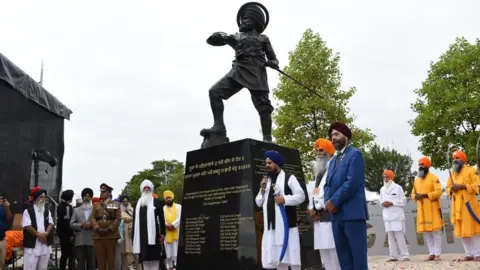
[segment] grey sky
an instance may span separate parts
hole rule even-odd
[[[44,86],[74,112],[65,129],[64,188],[71,188],[78,192],[85,187],[92,187],[98,196],[98,185],[103,182],[113,185],[115,197],[135,172],[149,167],[151,161],[161,159],[177,159],[184,162],[186,151],[198,149],[201,143],[200,128],[211,126],[212,120],[208,100],[208,88],[229,70],[234,52],[229,48],[210,47],[205,41],[212,32],[221,31],[232,33],[237,30],[235,19],[236,13],[245,0],[213,1],[20,1],[0,0],[1,13],[0,20],[0,51],[35,79],[39,78],[41,59],[45,58]],[[415,98],[413,92],[426,77],[430,61],[437,59],[457,37],[464,36],[471,41],[480,36],[480,2],[476,0],[437,1],[358,1],[308,1],[264,0],[263,4],[270,10],[271,22],[265,33],[270,37],[282,66],[287,64],[289,51],[293,50],[305,29],[310,28],[319,33],[333,50],[340,53],[344,87],[357,86],[358,93],[350,101],[351,111],[357,116],[356,124],[363,128],[371,128],[380,144],[393,147],[404,153],[409,152],[416,161],[422,154],[417,151],[418,139],[411,135],[407,121],[415,116],[409,106]],[[252,105],[248,91],[243,91],[226,102],[226,122],[231,140],[250,138],[261,139],[258,115]],[[270,88],[277,86],[278,74],[269,70]],[[446,172],[440,172],[439,176],[446,180]]]

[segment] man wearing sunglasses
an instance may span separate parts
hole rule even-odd
[[[5,197],[5,193],[2,191],[0,191],[0,270],[4,270],[4,260],[6,253],[5,235],[8,228],[8,224],[11,220],[12,216],[12,214],[10,210],[10,205],[8,201]]]

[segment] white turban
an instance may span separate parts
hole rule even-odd
[[[150,180],[146,179],[141,183],[140,188],[140,192],[144,193],[143,192],[145,186],[151,187],[150,188],[153,193],[154,187],[154,186],[152,182]]]

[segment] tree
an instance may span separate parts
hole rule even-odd
[[[363,130],[353,125],[354,115],[349,114],[348,102],[357,89],[340,90],[341,74],[339,68],[340,57],[338,53],[333,54],[319,35],[314,33],[311,29],[307,29],[304,33],[295,50],[289,53],[289,64],[284,68],[285,72],[316,91],[322,98],[312,94],[285,76],[280,77],[279,85],[273,91],[273,95],[280,101],[273,116],[276,127],[274,128],[273,133],[277,143],[300,151],[307,180],[313,179],[311,170],[314,158],[313,145],[315,140],[321,137],[327,138],[329,125],[336,121],[342,121],[349,125],[353,133],[353,144],[361,149],[374,139],[374,135],[367,129]]]
[[[128,183],[127,181],[125,188],[122,190],[122,194],[129,194],[131,198],[132,202],[136,202],[141,195],[140,186],[145,179],[151,180],[155,187],[155,192],[161,199],[164,191],[168,189],[175,193],[175,201],[181,202],[183,194],[183,189],[184,167],[183,163],[176,160],[161,160],[152,162],[152,168],[141,171],[134,175]]]
[[[449,49],[443,54],[437,62],[431,63],[427,78],[422,84],[422,87],[414,91],[418,96],[416,101],[411,106],[413,111],[417,113],[416,118],[410,121],[412,135],[421,137],[419,150],[425,155],[430,156],[434,167],[447,169],[447,155],[451,158],[452,152],[457,149],[463,149],[468,155],[470,164],[475,163],[475,149],[476,141],[480,133],[479,129],[480,125],[480,40],[476,40],[475,44],[471,44],[464,38],[457,38],[455,43],[450,45]],[[453,146],[448,154],[448,145]]]
[[[409,189],[412,173],[411,169],[413,164],[412,158],[408,155],[404,155],[393,149],[382,147],[374,143],[364,155],[365,159],[366,189],[372,192],[379,192],[381,187],[383,186],[383,172],[385,169],[392,170],[395,175],[394,181],[401,186],[406,194],[409,194]]]

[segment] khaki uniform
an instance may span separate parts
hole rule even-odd
[[[91,215],[92,234],[92,238],[94,241],[94,246],[99,270],[115,270],[116,268],[115,261],[117,242],[120,237],[118,229],[121,219],[121,211],[118,203],[112,200],[108,200],[104,202],[100,202],[93,207]],[[101,233],[97,230],[101,228],[104,229],[109,229],[109,233]]]

